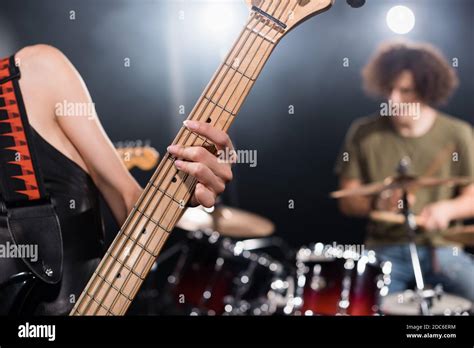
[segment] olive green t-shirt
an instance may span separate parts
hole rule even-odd
[[[377,115],[358,119],[351,126],[348,132],[341,152],[338,158],[335,171],[341,178],[352,179],[359,179],[363,183],[369,183],[381,181],[390,176],[395,175],[398,164],[403,157],[410,157],[410,167],[409,174],[423,176],[430,172],[434,162],[440,162],[436,171],[429,175],[433,177],[445,178],[453,176],[463,176],[474,177],[474,151],[473,128],[468,123],[450,116],[438,113],[432,126],[426,134],[418,137],[402,137],[393,127],[390,118]],[[367,245],[373,245],[403,243],[408,241],[407,234],[402,225],[374,222],[370,221],[368,226]],[[428,188],[421,188],[416,191],[416,200],[412,209],[415,214],[419,214],[424,206],[430,203],[455,197],[457,188],[444,186]],[[453,244],[445,240],[438,234],[419,233],[417,243],[439,245]]]

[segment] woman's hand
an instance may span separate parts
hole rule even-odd
[[[178,158],[175,162],[175,166],[180,170],[196,178],[198,182],[193,195],[190,201],[190,206],[201,205],[210,208],[216,203],[216,197],[225,190],[225,186],[232,178],[231,161],[223,161],[202,146],[194,146],[184,147],[180,145],[172,145],[167,148],[169,153]],[[184,124],[188,129],[206,138],[215,145],[218,151],[225,151],[228,153],[233,153],[233,145],[228,135],[223,131],[213,127],[207,123],[203,122],[186,120]]]

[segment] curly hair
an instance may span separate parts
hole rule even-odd
[[[422,102],[431,105],[439,105],[445,103],[452,94],[458,85],[458,79],[454,70],[449,64],[441,52],[437,50],[434,46],[427,44],[418,44],[406,42],[390,42],[381,45],[364,68],[362,72],[365,90],[372,95],[380,97],[387,97],[390,93],[395,79],[399,76],[402,71],[407,70],[411,71],[414,78],[416,91]]]

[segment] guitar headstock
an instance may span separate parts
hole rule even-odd
[[[142,170],[151,170],[158,164],[160,155],[157,150],[152,147],[148,146],[139,146],[135,147],[120,147],[116,148],[116,150],[128,170],[132,170],[135,166]]]
[[[251,11],[254,11],[264,21],[269,21],[284,34],[285,34],[298,25],[311,17],[327,10],[332,6],[335,0],[245,0],[250,7]]]

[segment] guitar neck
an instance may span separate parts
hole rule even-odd
[[[174,165],[175,158],[166,153],[135,206],[108,250],[73,308],[71,315],[124,315],[154,263],[170,233],[183,213],[196,185],[196,179],[176,169]],[[221,130],[227,131],[232,123],[274,48],[283,35],[278,25],[254,10],[237,40],[206,88],[187,119],[207,122]],[[211,145],[208,140],[187,129],[183,126],[172,143],[187,146],[200,146]],[[270,7],[263,10],[274,15],[276,19],[285,20],[280,17],[290,9],[281,7],[279,2],[271,2]]]

